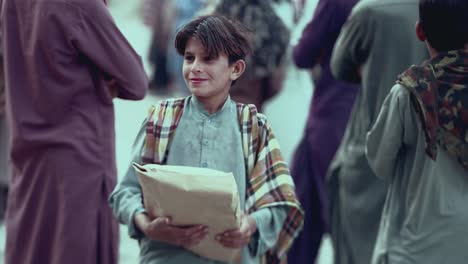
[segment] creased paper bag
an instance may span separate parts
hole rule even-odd
[[[204,225],[208,227],[208,235],[201,243],[188,249],[193,252],[208,259],[234,263],[240,263],[240,250],[236,249],[225,248],[215,240],[215,236],[227,230],[239,228],[240,222],[240,206],[238,190],[233,174],[204,168],[149,164],[142,166],[134,163],[133,166],[137,173],[138,179],[142,188],[144,205],[149,217],[170,216],[174,225]]]

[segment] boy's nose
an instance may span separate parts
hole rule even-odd
[[[202,67],[201,63],[195,61],[192,66],[192,71],[195,72],[202,72],[203,67]]]

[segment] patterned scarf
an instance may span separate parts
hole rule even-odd
[[[412,96],[413,104],[421,119],[426,137],[426,152],[434,161],[437,156],[437,146],[441,146],[468,171],[468,50],[457,50],[441,53],[436,57],[426,61],[421,66],[413,66],[400,75],[397,83],[401,84],[409,90]]]
[[[262,263],[275,264],[280,263],[294,240],[302,229],[304,213],[296,196],[294,184],[288,168],[280,153],[278,143],[266,120],[264,115],[258,113],[254,105],[237,104],[247,176],[246,209],[248,214],[266,207],[283,206],[288,207],[288,214],[276,244],[263,258]],[[185,99],[171,99],[163,101],[150,109],[148,119],[146,123],[146,136],[144,149],[142,156],[142,163],[166,164],[170,144],[182,115]]]

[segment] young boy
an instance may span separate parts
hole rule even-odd
[[[467,244],[468,238],[468,41],[468,0],[420,0],[420,19],[417,23],[416,30],[418,38],[426,43],[432,58],[420,65],[412,67],[402,74],[386,99],[376,122],[367,137],[367,156],[372,167],[379,177],[388,179],[391,183],[388,191],[378,237],[372,260],[372,264],[395,263],[401,264],[408,263],[466,263],[468,256]]]
[[[260,263],[261,257],[267,252],[268,263],[277,263],[284,255],[302,226],[303,213],[295,194],[293,182],[286,164],[282,159],[277,141],[264,115],[257,113],[254,106],[238,104],[232,101],[229,96],[229,88],[245,71],[245,56],[252,50],[248,33],[242,27],[221,16],[205,16],[196,19],[181,28],[176,36],[175,45],[178,52],[184,56],[183,69],[183,76],[192,95],[182,99],[168,100],[162,102],[154,109],[150,110],[150,115],[140,133],[135,144],[134,162],[201,167],[205,167],[233,173],[237,184],[241,200],[241,208],[244,212],[239,229],[218,234],[216,238],[223,246],[231,248],[242,248],[242,263]],[[129,236],[140,240],[140,263],[190,264],[218,263],[195,255],[185,249],[205,239],[208,231],[204,226],[181,227],[172,225],[169,218],[162,216],[151,220],[143,207],[141,188],[131,166],[122,182],[117,186],[110,198],[110,202],[115,214],[121,222],[129,226]]]

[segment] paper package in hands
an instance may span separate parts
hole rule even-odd
[[[134,163],[133,166],[137,173],[138,179],[142,189],[144,206],[149,216],[153,218],[160,216],[167,216],[171,217],[173,225],[207,225],[209,234],[197,245],[187,249],[206,258],[220,261],[240,263],[240,249],[234,249],[226,248],[215,240],[215,236],[227,230],[239,228],[241,211],[237,186],[233,174],[204,168],[149,164],[142,166]]]

